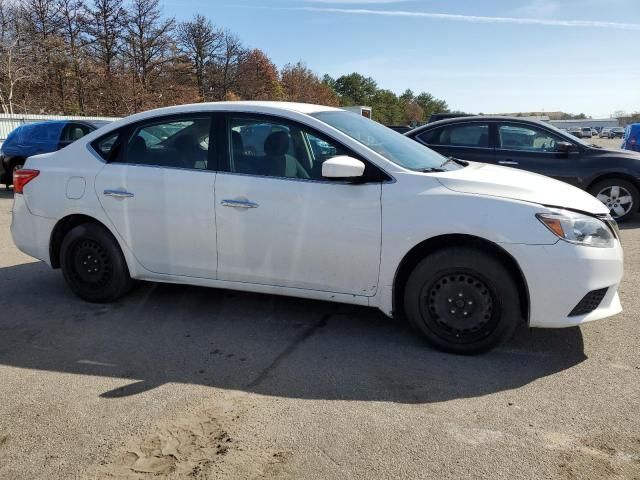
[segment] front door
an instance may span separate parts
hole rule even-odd
[[[123,134],[119,155],[102,169],[96,179],[96,191],[104,210],[119,234],[142,266],[151,272],[194,277],[215,278],[216,264],[216,242],[214,210],[214,190],[215,172],[210,164],[212,145],[209,140],[211,128],[211,115],[201,114],[149,120],[134,126]],[[105,148],[111,148],[115,139],[104,138]]]
[[[495,156],[497,163],[515,168],[519,168],[554,178],[580,187],[580,178],[584,173],[580,164],[580,151],[576,145],[568,152],[559,152],[556,145],[565,139],[543,128],[515,122],[511,123],[505,122],[497,125],[497,147],[495,151]]]
[[[227,136],[228,150],[226,172],[218,173],[215,186],[216,196],[215,202],[218,240],[218,279],[230,281],[298,288],[355,295],[372,296],[377,290],[381,244],[381,181],[354,183],[324,179],[321,174],[322,163],[333,156],[350,153],[335,142],[302,125],[269,117],[230,116],[227,120]],[[365,176],[377,167],[368,164]]]

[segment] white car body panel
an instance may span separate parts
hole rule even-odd
[[[215,205],[219,248],[218,279],[223,280],[318,290],[357,295],[372,296],[376,292],[379,272],[381,231],[380,184],[353,185],[338,183],[303,181],[246,175],[219,173],[216,182]],[[236,208],[223,205],[224,200],[254,202],[258,208]]]
[[[214,189],[215,171],[176,169],[114,163],[105,165],[95,179],[95,192],[105,212],[124,242],[144,268],[150,272],[191,277],[216,278],[217,253],[214,202]],[[104,195],[109,190],[136,193],[130,198],[120,198]]]
[[[442,236],[462,235],[490,242],[514,259],[526,282],[531,327],[566,327],[609,316],[621,311],[617,288],[622,276],[622,250],[618,241],[613,248],[580,247],[560,240],[535,218],[535,214],[548,212],[550,206],[568,208],[593,214],[606,214],[606,209],[597,199],[569,185],[521,170],[477,164],[449,172],[421,173],[406,169],[390,161],[345,134],[307,114],[334,108],[272,102],[234,102],[180,106],[141,113],[110,124],[55,153],[28,158],[25,168],[40,169],[40,175],[15,196],[12,227],[13,240],[23,252],[51,264],[49,248],[54,225],[69,215],[87,215],[111,230],[123,251],[132,278],[224,288],[375,306],[390,316],[394,310],[394,280],[403,258],[419,243]],[[338,141],[393,177],[390,182],[358,185],[120,164],[107,164],[88,146],[94,139],[131,122],[159,116],[205,111],[256,113],[275,115],[316,128]],[[584,316],[568,317],[569,312],[588,291],[608,287],[609,291],[599,308]],[[259,208],[241,209],[221,206],[223,200],[254,201]],[[104,196],[105,189],[134,192],[134,197],[122,199]]]

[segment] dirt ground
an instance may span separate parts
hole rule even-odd
[[[373,309],[193,287],[144,284],[126,299],[111,305],[92,305],[79,300],[67,289],[60,273],[17,252],[9,234],[11,193],[0,191],[0,479],[111,479],[190,478],[213,479],[386,479],[409,478],[458,479],[640,479],[640,219],[625,225],[622,232],[626,258],[626,275],[620,290],[625,311],[616,317],[577,328],[558,330],[520,330],[509,344],[481,357],[459,357],[433,351],[403,323],[388,319]]]
[[[622,144],[622,139],[618,138],[614,139],[602,138],[597,137],[593,137],[590,139],[582,139],[586,142],[595,144],[607,149],[620,149]]]

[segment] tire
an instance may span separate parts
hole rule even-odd
[[[521,319],[519,294],[514,280],[502,263],[492,255],[479,249],[463,247],[440,250],[431,254],[418,263],[409,277],[405,286],[404,297],[405,313],[409,321],[434,347],[447,352],[467,355],[481,353],[491,349],[510,338]]]
[[[102,226],[92,223],[86,223],[75,227],[67,233],[62,242],[60,254],[62,272],[66,282],[75,294],[87,301],[97,303],[104,303],[114,301],[120,298],[131,290],[133,285],[125,259],[120,248],[112,234]]]
[[[629,219],[637,212],[640,205],[640,194],[637,187],[632,183],[627,180],[618,178],[608,178],[598,182],[589,188],[589,193],[604,203],[610,210],[611,216],[618,222],[623,222]]]

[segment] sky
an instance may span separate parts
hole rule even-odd
[[[164,12],[184,21],[197,13],[205,15],[217,26],[231,30],[249,47],[262,49],[278,67],[301,61],[320,75],[327,73],[335,78],[355,71],[374,78],[380,87],[399,93],[410,87],[415,93],[426,91],[447,101],[450,108],[475,113],[506,113],[524,111],[562,111],[606,118],[618,110],[629,112],[640,111],[640,0],[244,0],[163,0]]]

